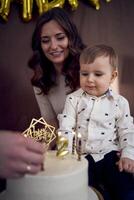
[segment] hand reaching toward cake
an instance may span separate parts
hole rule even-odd
[[[33,139],[29,138],[25,138],[23,135],[9,131],[1,131],[0,134],[0,177],[3,178],[18,178],[23,176],[26,174],[35,174],[39,172],[42,168],[42,164],[44,159],[43,155],[45,150],[44,148],[44,144],[37,142]]]

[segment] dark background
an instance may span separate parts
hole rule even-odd
[[[32,53],[30,47],[31,37],[37,17],[37,11],[33,16],[32,21],[26,23],[20,18],[21,12],[18,5],[13,4],[11,7],[8,22],[4,23],[0,22],[0,129],[23,130],[27,128],[33,117],[37,119],[40,115],[38,107],[34,95],[30,81],[32,74],[29,68],[28,70],[27,62]],[[66,4],[64,7],[68,12],[77,26],[81,36],[86,44],[91,45],[100,43],[104,43],[113,46],[118,54],[120,59],[119,78],[119,92],[129,100],[132,114],[134,116],[134,106],[133,102],[134,96],[133,90],[134,76],[134,27],[134,0],[112,0],[111,3],[106,3],[105,0],[100,0],[101,5],[101,9],[98,11],[91,7],[87,0],[79,0],[79,7],[73,12],[70,7],[66,8]]]

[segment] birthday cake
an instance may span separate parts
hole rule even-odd
[[[40,172],[36,175],[26,175],[22,178],[18,179],[7,179],[7,188],[5,192],[0,196],[0,200],[90,200],[96,200],[98,199],[92,189],[88,187],[88,163],[86,159],[81,155],[81,142],[78,142],[78,149],[77,144],[73,142],[72,151],[74,146],[77,151],[77,156],[73,150],[72,154],[67,152],[65,148],[68,144],[68,139],[58,134],[57,147],[57,151],[48,151],[45,155],[45,161],[44,166],[45,170]],[[30,127],[23,132],[24,137],[31,137],[40,142],[44,143],[48,146],[56,137],[54,133],[55,128],[48,124],[46,122],[43,118],[38,119],[40,120],[32,119]],[[43,127],[37,127],[37,125],[43,125]],[[77,141],[80,141],[79,137]]]
[[[83,156],[80,161],[77,160],[77,156],[75,154],[74,156],[70,154],[66,155],[65,158],[58,158],[55,151],[49,151],[46,153],[45,162],[45,170],[40,172],[36,175],[27,175],[24,177],[20,179],[12,180],[7,180],[7,189],[4,195],[4,200],[89,200],[88,175],[88,163],[87,161]]]

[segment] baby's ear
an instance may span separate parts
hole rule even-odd
[[[117,70],[113,70],[111,79],[111,83],[114,81],[118,74]]]

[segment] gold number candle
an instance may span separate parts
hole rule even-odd
[[[58,132],[57,145],[57,154],[55,154],[59,157],[63,157],[69,153],[68,149],[67,151],[68,143],[68,139],[61,135],[61,132]]]

